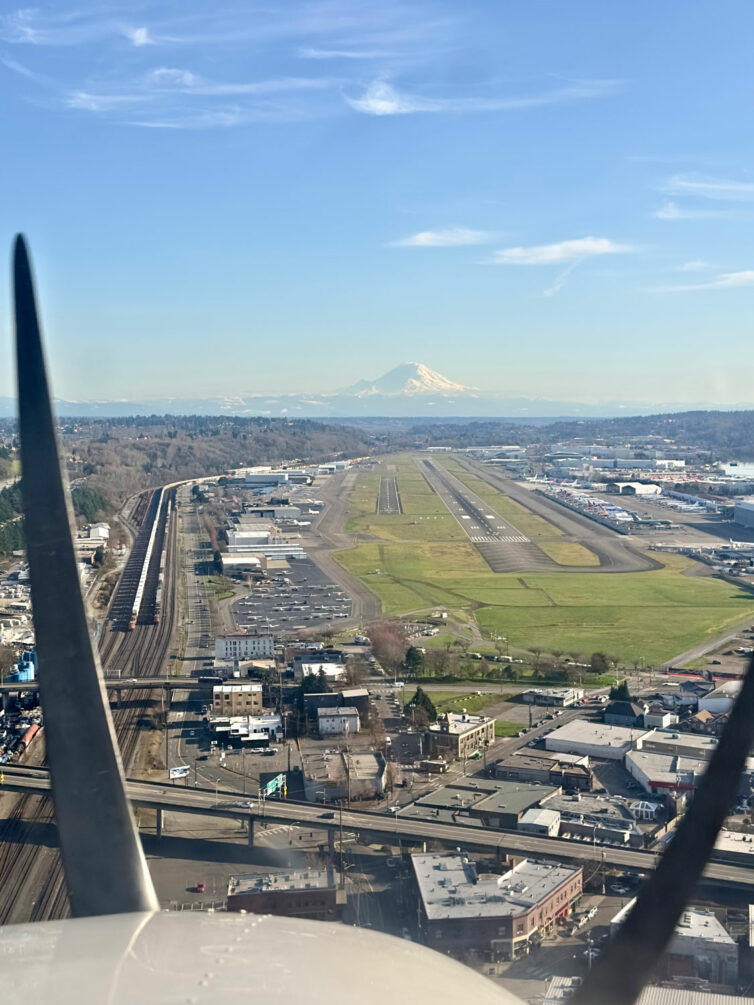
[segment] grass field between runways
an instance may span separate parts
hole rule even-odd
[[[645,572],[604,575],[574,572],[493,574],[471,543],[462,542],[392,542],[383,540],[362,543],[335,556],[344,568],[356,576],[381,600],[384,615],[398,615],[441,608],[453,615],[473,616],[486,637],[506,636],[512,648],[573,652],[587,655],[600,650],[626,663],[643,659],[647,664],[660,663],[754,615],[754,597],[744,589],[713,577],[692,577],[683,575],[693,562],[681,555],[663,555],[664,568]]]

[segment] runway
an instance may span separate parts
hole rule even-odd
[[[440,497],[492,571],[498,573],[518,571],[555,571],[561,568],[513,525],[491,510],[490,506],[445,469],[429,460],[422,460],[419,465],[433,491]]]
[[[395,477],[382,477],[380,481],[377,504],[377,513],[383,515],[394,514],[403,512],[397,481]]]

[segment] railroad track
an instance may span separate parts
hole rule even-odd
[[[54,825],[52,800],[32,796],[19,799],[0,828],[0,924],[55,919],[69,916],[70,908],[59,850],[55,847],[40,848],[34,833]],[[119,670],[123,676],[133,675],[138,665],[138,676],[158,676],[167,656],[176,617],[177,537],[177,519],[172,519],[168,531],[168,547],[165,574],[165,604],[160,624],[140,625],[132,631],[118,631],[113,626],[123,620],[109,615],[98,644],[102,666],[105,671]],[[113,710],[113,719],[125,772],[129,773],[138,746],[140,718],[154,700],[154,694],[144,689],[131,691],[127,707]],[[30,885],[35,893],[30,910],[22,902],[28,899]],[[137,503],[145,514],[154,498],[147,495],[147,503]],[[164,519],[163,513],[155,513],[155,519]]]

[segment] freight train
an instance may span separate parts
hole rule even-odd
[[[168,496],[166,507],[166,514],[164,535],[163,539],[164,543],[161,555],[160,563],[158,584],[156,594],[154,614],[154,621],[156,624],[160,622],[162,610],[162,601],[167,557],[168,537],[170,525],[171,510],[172,510],[171,500]]]
[[[129,630],[133,630],[136,626],[140,611],[150,563],[152,555],[165,493],[165,489],[161,489],[146,551],[135,595],[128,626]]]

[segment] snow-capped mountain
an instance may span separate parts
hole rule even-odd
[[[431,395],[454,396],[473,393],[475,389],[452,381],[441,374],[418,362],[408,362],[398,365],[376,380],[362,380],[344,390],[340,394],[361,397],[374,395],[399,396]]]

